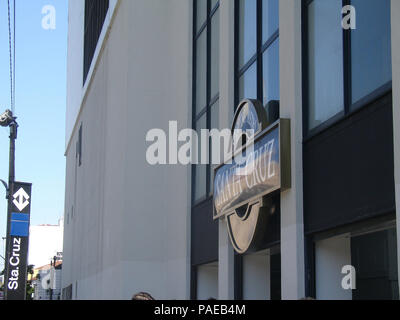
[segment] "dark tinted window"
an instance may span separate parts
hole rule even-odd
[[[96,48],[99,37],[101,33],[104,22],[109,6],[109,0],[85,0],[85,12],[84,35],[84,64],[83,83],[85,83],[91,64]]]

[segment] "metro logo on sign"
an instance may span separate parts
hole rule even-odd
[[[13,201],[14,205],[22,212],[29,204],[29,201],[27,201],[31,198],[29,196],[23,188],[21,187],[13,196],[14,200]]]

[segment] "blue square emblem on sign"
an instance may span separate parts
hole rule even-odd
[[[28,237],[29,233],[29,224],[28,222],[20,221],[12,221],[11,224],[11,236]]]
[[[12,213],[11,220],[11,227],[10,234],[11,236],[28,237],[29,235],[29,214]]]

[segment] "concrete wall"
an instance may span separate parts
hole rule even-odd
[[[270,259],[269,250],[265,250],[254,254],[250,254],[243,257],[243,299],[248,300],[269,300],[271,295],[270,284]]]
[[[291,166],[292,184],[291,188],[281,194],[281,261],[282,299],[299,299],[305,296],[304,260],[304,236],[303,213],[303,170],[302,153],[303,149],[302,136],[302,65],[301,8],[301,1],[295,0],[279,0],[280,39],[280,114],[282,118],[287,118],[291,120]]]
[[[73,297],[80,299],[130,299],[137,291],[148,291],[157,299],[189,299],[190,215],[190,166],[149,166],[146,161],[146,134],[150,129],[160,128],[168,132],[168,120],[178,120],[179,129],[191,127],[191,29],[181,27],[191,25],[192,13],[191,1],[182,0],[121,0],[117,4],[113,19],[108,26],[109,34],[104,37],[103,48],[93,62],[88,82],[79,97],[76,81],[83,75],[79,74],[79,54],[69,61],[69,122],[73,118],[74,110],[80,109],[77,120],[72,126],[73,120],[67,128],[75,127],[66,151],[67,165],[63,281],[63,287],[73,284]],[[82,29],[78,32],[73,25],[69,37],[70,51],[81,50]],[[76,166],[75,149],[80,124],[83,128],[82,167]],[[75,1],[70,1],[70,17],[82,17],[82,7]]]
[[[397,222],[397,243],[398,273],[400,276],[400,231],[399,233],[400,227],[400,125],[398,119],[400,119],[400,2],[395,0],[391,1],[392,45],[392,54],[393,96],[393,115],[394,145],[394,155],[395,187]]]
[[[219,73],[220,77],[219,82],[220,93],[219,104],[219,125],[221,129],[226,128],[231,128],[233,119],[234,107],[234,16],[234,1],[221,1],[219,10],[220,18],[220,50]],[[227,227],[225,219],[221,219],[219,223],[219,299],[234,299],[234,251],[229,238]]]
[[[84,28],[84,11],[85,5],[84,1],[78,0],[70,0],[68,10],[68,42],[67,65],[68,69],[67,76],[67,87],[66,130],[66,146],[67,148],[72,136],[74,129],[76,129],[77,119],[83,106],[84,97],[86,96],[92,73],[93,73],[97,63],[92,64],[87,77],[88,80],[84,85],[83,80],[84,41],[84,34],[82,31]],[[111,23],[117,7],[119,0],[110,0],[109,3],[110,8],[104,22],[104,24],[94,56],[95,61],[100,54],[106,41]]]
[[[341,285],[342,280],[345,275],[341,274],[342,268],[347,265],[351,265],[351,250],[350,243],[351,245],[350,237],[346,236],[343,236],[317,241],[315,245],[315,263],[316,285],[316,298],[319,300],[352,300],[352,290],[344,290]]]
[[[214,264],[203,265],[198,267],[197,272],[197,279],[198,283],[197,288],[197,300],[207,300],[211,298],[218,299],[218,263],[212,263]]]

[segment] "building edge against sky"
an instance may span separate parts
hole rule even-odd
[[[66,182],[62,287],[64,298],[81,299],[130,299],[135,292],[148,291],[158,299],[182,299],[215,297],[221,299],[249,298],[256,299],[298,299],[310,294],[320,299],[348,299],[368,296],[368,290],[353,292],[341,288],[342,266],[356,263],[363,271],[365,262],[353,258],[358,254],[363,257],[364,248],[369,242],[382,243],[390,254],[384,257],[386,268],[380,284],[384,284],[386,297],[398,298],[398,264],[393,261],[400,243],[394,228],[397,220],[394,211],[388,212],[377,206],[365,215],[356,212],[361,218],[348,221],[339,214],[332,217],[333,224],[327,228],[327,220],[310,223],[311,212],[317,210],[309,202],[311,175],[304,174],[311,162],[316,139],[329,139],[323,132],[312,137],[305,134],[303,116],[306,81],[304,75],[304,18],[313,11],[300,0],[279,0],[279,32],[272,32],[267,41],[257,44],[257,54],[242,65],[235,53],[238,43],[234,30],[239,28],[237,20],[241,13],[237,1],[209,1],[204,12],[204,24],[192,26],[202,18],[201,7],[193,8],[193,1],[181,0],[114,0],[106,1],[109,10],[98,9],[97,13],[105,12],[104,25],[94,40],[85,31],[85,1],[69,0],[66,147]],[[241,74],[245,78],[256,64],[259,74],[265,56],[273,52],[274,44],[279,45],[279,83],[280,117],[291,119],[292,188],[279,195],[280,213],[273,226],[274,238],[256,253],[240,256],[233,252],[224,219],[212,222],[211,187],[205,187],[206,198],[196,202],[196,189],[201,183],[192,179],[192,168],[188,166],[150,166],[146,161],[146,133],[153,128],[168,130],[169,120],[178,121],[179,129],[200,126],[204,114],[208,127],[230,128],[238,98],[263,98],[262,85],[255,85],[257,93],[253,96],[246,90],[239,94]],[[329,133],[345,132],[346,127],[358,128],[356,134],[364,131],[355,124],[367,122],[364,109],[371,113],[394,109],[394,119],[399,119],[400,43],[399,31],[400,3],[391,0],[391,21],[393,89],[384,91],[359,112],[337,122],[336,129],[324,128]],[[208,48],[213,46],[215,22],[219,23],[217,61],[218,94],[213,98],[213,50],[209,48],[203,62],[197,50],[204,44]],[[197,64],[204,63],[207,71],[205,110],[200,112],[196,109],[198,95],[191,90],[202,81]],[[400,207],[400,152],[398,143],[394,143],[396,207]],[[400,141],[398,123],[393,121],[394,141]],[[92,43],[93,62],[87,65],[87,49]],[[359,283],[366,284],[368,280],[362,270]],[[393,93],[393,109],[391,104],[388,92]],[[251,1],[259,6],[267,1]],[[383,136],[390,142],[393,137]]]
[[[72,122],[75,128],[67,149],[66,215],[63,272],[63,289],[72,284],[72,297],[77,298],[94,298],[129,299],[137,291],[150,291],[158,298],[187,298],[189,294],[189,280],[190,234],[188,229],[190,204],[190,167],[152,167],[146,163],[145,133],[152,128],[166,128],[166,119],[175,119],[183,127],[189,127],[191,98],[190,91],[190,30],[181,26],[190,24],[190,6],[188,1],[161,2],[157,1],[111,1],[99,43],[104,39],[103,48],[98,45],[95,53],[96,65],[92,63],[87,82],[82,89],[83,52],[82,41],[85,3],[81,1],[71,1],[69,7],[68,112],[73,112],[82,106],[78,119]],[[75,147],[82,124],[82,162],[81,167],[75,157]]]

